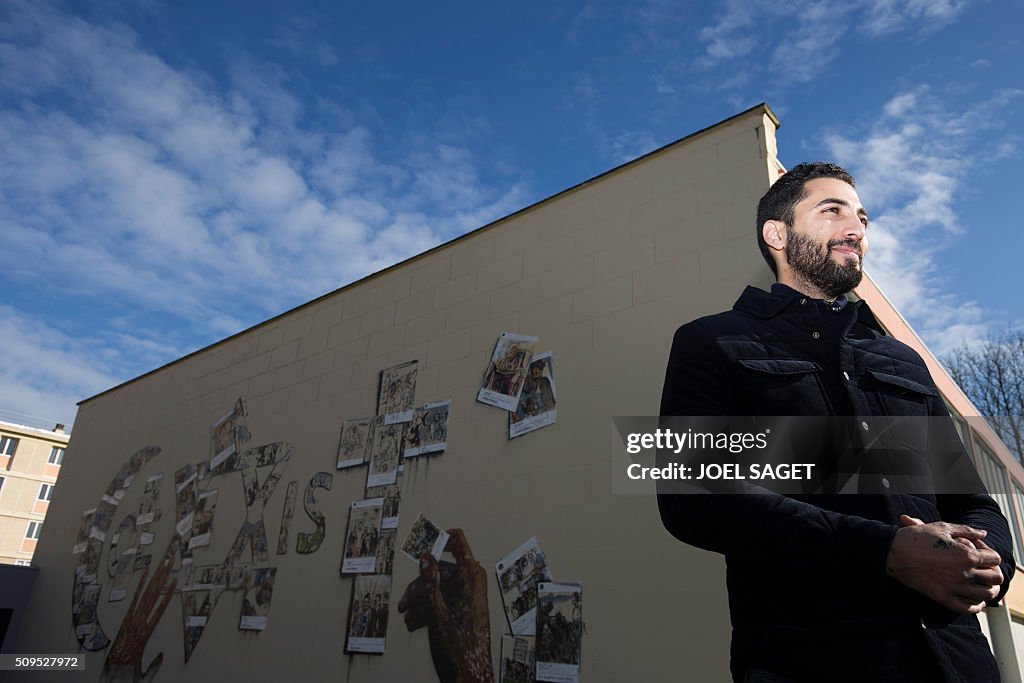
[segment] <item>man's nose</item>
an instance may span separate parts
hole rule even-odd
[[[847,224],[843,226],[843,236],[847,239],[854,239],[861,242],[864,238],[866,233],[866,228],[859,217],[853,217],[847,221]]]

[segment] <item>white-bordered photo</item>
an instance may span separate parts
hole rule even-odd
[[[521,636],[505,634],[502,639],[499,683],[535,683],[535,638],[531,636]]]
[[[424,555],[432,555],[435,560],[439,559],[448,541],[449,534],[433,523],[420,512],[402,546],[402,552],[418,563]]]
[[[370,462],[368,470],[366,486],[371,487],[393,484],[396,482],[400,463],[404,424],[384,424],[379,416],[375,421],[373,432]]]
[[[346,420],[342,424],[337,459],[337,469],[341,469],[359,466],[369,461],[373,426],[374,420],[371,416]]]
[[[218,489],[198,493],[192,528],[192,535],[188,542],[188,548],[204,547],[209,545],[212,531],[217,499]]]
[[[237,406],[215,422],[211,429],[211,458],[209,462],[209,469],[213,470],[217,468],[238,451],[235,432],[236,421],[239,416]]]
[[[352,600],[350,605],[346,646],[346,652],[383,653],[385,649],[392,579],[391,575],[363,575],[357,577],[354,583]]]
[[[578,583],[564,583],[542,582],[538,585],[536,672],[536,680],[554,683],[578,683],[583,629],[582,612],[582,586]]]
[[[341,570],[341,574],[355,574],[372,573],[376,571],[376,560],[381,528],[381,516],[384,498],[377,498],[355,501],[351,504],[348,528],[345,539],[345,544]]]
[[[557,419],[555,378],[551,350],[534,355],[530,363],[516,409],[509,413],[509,435],[510,439],[555,423]]]
[[[552,580],[552,576],[536,537],[532,537],[494,564],[505,613],[508,621],[510,630],[513,635],[534,635],[536,626],[537,586],[540,582]]]
[[[508,411],[514,411],[518,405],[520,395],[527,373],[528,366],[539,338],[532,336],[502,332],[497,341],[490,361],[485,372],[477,400],[483,403],[495,406]]]
[[[404,423],[411,420],[415,403],[415,393],[418,361],[414,360],[382,370],[378,401],[378,416],[383,418],[384,424]]]
[[[239,628],[243,630],[265,630],[267,624],[277,568],[266,567],[254,570],[251,584],[246,593],[242,606]]]
[[[448,425],[451,401],[444,400],[425,404],[414,411],[410,424],[406,428],[404,442],[403,457],[410,458],[444,451],[447,445]]]

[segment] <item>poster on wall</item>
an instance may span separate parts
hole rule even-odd
[[[518,406],[515,411],[509,413],[509,435],[510,439],[555,423],[557,419],[555,378],[551,350],[534,356],[528,367],[528,372],[519,399]]]
[[[351,505],[348,529],[345,539],[345,547],[340,574],[353,574],[372,573],[376,571],[376,561],[383,504],[384,498],[375,498],[355,501]]]
[[[415,402],[415,393],[418,361],[414,360],[382,370],[378,401],[377,415],[383,418],[383,424],[405,423],[411,421]]]
[[[444,451],[447,443],[448,425],[451,401],[445,400],[425,404],[419,408],[415,409],[410,424],[406,427],[403,452],[403,457],[410,458]]]
[[[536,671],[536,680],[554,683],[578,683],[583,629],[582,614],[582,586],[578,583],[563,583],[541,582],[538,586]]]
[[[508,411],[513,411],[517,408],[521,391],[538,337],[502,332],[497,341],[490,361],[485,372],[477,400],[483,403],[501,408]]]
[[[391,588],[391,575],[363,575],[357,577],[354,583],[352,600],[350,606],[346,652],[353,653],[383,653],[385,649]]]
[[[359,466],[369,461],[374,418],[367,417],[345,420],[342,425],[337,459],[336,469],[341,469]]]
[[[537,586],[540,582],[553,580],[537,538],[532,537],[497,562],[495,566],[501,597],[511,633],[515,635],[534,635],[536,623]]]
[[[214,489],[200,493],[197,498],[192,529],[192,535],[188,543],[188,549],[209,546],[215,512],[218,490]]]
[[[212,606],[209,591],[182,592],[182,611],[184,623],[184,643],[185,661],[189,660],[208,622]]]
[[[147,478],[136,519],[136,523],[138,527],[142,527],[153,522],[155,517],[154,510],[154,506],[159,494],[163,477],[163,473],[158,473]]]
[[[184,542],[190,537],[193,524],[196,504],[196,498],[195,493],[197,477],[195,465],[189,465],[175,472],[176,510],[176,530]]]
[[[244,630],[265,630],[267,623],[277,567],[273,568],[261,568],[254,571],[251,584],[246,592],[242,607],[242,614],[239,629]]]
[[[230,470],[234,464],[233,458],[238,454],[238,444],[245,441],[248,437],[248,433],[242,421],[246,414],[245,402],[240,397],[230,412],[218,420],[211,428],[211,454],[206,473]]]
[[[396,541],[397,537],[397,528],[382,529],[379,537],[376,561],[376,573],[381,574],[392,575]]]
[[[373,432],[371,456],[366,486],[371,487],[393,484],[397,481],[404,425],[398,424],[383,425],[380,418],[377,419]]]
[[[535,683],[535,638],[531,636],[520,636],[505,634],[502,639],[500,666],[500,683]]]
[[[424,555],[430,555],[438,561],[448,541],[449,534],[441,529],[420,513],[414,523],[402,547],[402,552],[418,563]]]
[[[383,498],[381,529],[392,529],[397,528],[399,521],[399,510],[401,495],[399,486],[395,484],[384,487]]]

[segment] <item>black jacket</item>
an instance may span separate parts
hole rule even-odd
[[[663,416],[849,415],[850,435],[862,430],[898,440],[902,459],[914,452],[955,464],[958,490],[963,490],[965,475],[974,494],[944,494],[942,481],[918,482],[906,493],[886,478],[887,465],[897,465],[890,450],[860,451],[862,468],[855,494],[670,495],[660,488],[659,507],[667,531],[688,544],[725,554],[733,635],[731,668],[737,681],[749,665],[777,671],[799,681],[999,681],[996,665],[974,615],[959,615],[887,577],[884,564],[902,513],[930,521],[964,523],[988,532],[985,542],[1001,554],[1004,594],[1014,570],[1009,528],[996,503],[985,494],[925,365],[916,351],[884,334],[865,302],[851,302],[838,314],[797,293],[768,292],[748,287],[730,311],[689,322],[675,332],[660,409]],[[935,419],[897,420],[900,416]]]

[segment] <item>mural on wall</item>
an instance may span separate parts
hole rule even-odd
[[[230,411],[211,424],[208,457],[183,465],[176,459],[173,478],[160,471],[144,480],[138,512],[116,519],[120,504],[141,468],[161,452],[156,446],[140,450],[121,467],[95,508],[85,511],[73,547],[76,558],[71,620],[82,649],[107,650],[102,681],[153,680],[165,659],[162,652],[143,654],[157,625],[176,595],[181,603],[184,660],[189,662],[225,591],[236,591],[240,631],[257,632],[267,628],[278,569],[270,564],[266,512],[292,456],[292,445],[278,441],[251,448],[247,406],[240,397]],[[344,651],[352,655],[385,653],[395,551],[398,546],[403,460],[446,450],[451,399],[415,405],[417,360],[382,370],[375,417],[343,421],[336,460],[338,470],[367,465],[365,499],[352,502],[342,545],[340,576],[354,579],[345,630]],[[486,576],[460,529],[446,531],[420,513],[413,521],[400,549],[419,565],[419,577],[408,585],[397,607],[410,631],[427,628],[433,665],[441,681],[493,681]],[[535,537],[496,563],[500,593],[509,628],[509,656],[502,659],[502,680],[520,680],[526,668],[565,681],[578,679],[579,638],[572,656],[559,615],[582,628],[576,611],[582,599],[577,584],[555,584]],[[552,352],[533,355],[537,337],[501,333],[477,399],[510,412],[510,438],[555,422]],[[333,490],[334,474],[316,471],[305,488],[302,506],[314,529],[296,533],[295,553],[314,554],[328,538],[326,518],[317,499],[317,489]],[[112,643],[100,625],[97,607],[103,587],[96,572],[105,549],[110,602],[126,600],[133,580],[139,579]],[[246,514],[234,536],[214,527],[219,500],[225,504],[224,477],[239,480]],[[171,528],[158,527],[160,490],[173,479],[174,509],[173,534],[158,562],[148,550]],[[288,481],[283,498],[275,554],[287,554],[299,481]],[[542,619],[548,619],[546,659],[534,658],[534,634]],[[550,597],[548,612],[538,611],[538,585],[558,587],[568,598]],[[224,556],[210,556],[215,548],[228,548]]]
[[[292,481],[287,485],[283,507],[276,554],[282,555],[287,553],[291,522],[294,516],[294,512],[298,481]]]
[[[520,395],[527,372],[527,368],[539,337],[503,332],[498,338],[477,397],[480,402],[514,412],[518,405]]]
[[[428,555],[435,559],[439,559],[449,539],[449,535],[420,513],[413,524],[407,537],[402,546],[402,552],[415,561],[419,561],[423,556]]]
[[[414,360],[382,370],[377,413],[383,420],[383,424],[388,425],[409,422],[412,418],[413,410],[415,403],[415,393],[418,361]]]
[[[442,683],[455,683],[463,681],[494,683],[491,647],[486,572],[474,557],[465,535],[461,529],[451,529],[443,533],[447,541],[436,554],[446,551],[453,555],[455,562],[439,561],[429,552],[419,556],[419,576],[409,584],[397,605],[409,632],[427,628],[431,656],[435,671]]]
[[[503,635],[502,640],[500,674],[500,683],[535,683],[535,638],[531,636]]]
[[[113,514],[118,502],[123,498],[123,492],[132,484],[140,468],[151,460],[161,451],[157,447],[148,447],[139,450],[124,463],[110,483],[98,506],[83,513],[82,526],[76,538],[76,543],[73,549],[76,559],[74,570],[75,575],[72,593],[72,622],[76,638],[83,649],[93,651],[100,650],[111,644],[99,621],[97,610],[102,585],[98,579],[98,571],[107,533],[113,520]],[[84,536],[85,541],[77,541]]]
[[[300,554],[311,554],[317,551],[323,542],[326,532],[326,522],[317,502],[315,496],[316,489],[321,488],[330,491],[333,485],[333,475],[326,472],[318,472],[311,479],[305,490],[304,499],[304,508],[309,518],[313,520],[316,525],[316,529],[313,533],[298,532],[296,540],[296,552]]]
[[[356,577],[353,588],[353,595],[350,605],[348,623],[348,634],[346,640],[346,652],[355,653],[383,653],[385,649],[391,590],[391,575],[361,575]]]
[[[374,573],[376,569],[377,548],[381,529],[381,517],[384,499],[379,497],[352,502],[350,509],[350,516],[340,574]]]
[[[495,564],[501,597],[511,633],[515,635],[534,635],[536,622],[537,586],[540,582],[552,580],[552,576],[536,537],[532,537]]]
[[[371,441],[374,422],[374,418],[367,417],[345,420],[342,425],[337,459],[337,469],[341,469],[359,466],[369,461]]]
[[[577,583],[551,583],[543,582],[538,585],[536,680],[557,683],[578,683],[583,629],[582,614],[582,586]]]
[[[555,377],[553,367],[552,352],[548,351],[534,356],[530,363],[516,410],[509,413],[509,435],[510,439],[555,423],[557,419]]]
[[[401,447],[405,425],[397,423],[393,424],[383,424],[383,417],[378,417],[375,422],[373,432],[371,453],[366,486],[373,487],[394,484],[397,478],[401,455]]]
[[[414,410],[410,425],[406,429],[403,447],[403,457],[408,458],[435,453],[443,452],[447,445],[448,424],[451,401],[446,400],[428,403]]]

